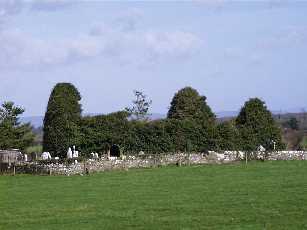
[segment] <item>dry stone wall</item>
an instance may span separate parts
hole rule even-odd
[[[307,152],[301,151],[282,151],[267,153],[269,152],[259,152],[247,153],[239,151],[227,151],[219,153],[210,151],[207,153],[184,153],[164,154],[133,156],[124,156],[121,158],[109,158],[105,155],[96,160],[90,159],[83,162],[77,162],[69,164],[67,163],[56,163],[42,164],[33,162],[20,165],[16,168],[16,173],[25,173],[59,175],[67,175],[84,174],[96,172],[101,172],[111,170],[127,170],[131,168],[143,168],[158,167],[170,165],[187,165],[210,164],[224,164],[246,159],[246,155],[250,159],[277,160],[307,160]]]

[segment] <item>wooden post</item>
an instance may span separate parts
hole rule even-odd
[[[155,156],[155,165],[153,166],[158,167],[158,159],[159,155],[157,153]]]

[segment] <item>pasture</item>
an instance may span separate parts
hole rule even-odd
[[[273,161],[269,162],[250,162],[247,166],[243,163],[227,165],[209,165],[185,167],[167,167],[147,169],[137,169],[126,171],[116,171],[94,174],[87,176],[34,176],[28,175],[6,176],[0,176],[0,229],[32,229],[54,229],[58,230],[73,229],[208,229],[307,229],[307,161]]]

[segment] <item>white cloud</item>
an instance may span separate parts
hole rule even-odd
[[[27,68],[61,64],[84,58],[94,57],[103,51],[103,44],[97,41],[96,39],[89,36],[80,37],[73,39],[48,41],[35,38],[29,35],[16,30],[5,30],[0,33],[0,55],[0,64],[1,68],[17,68],[15,67]]]
[[[3,28],[0,31],[0,64],[1,68],[23,67],[23,68],[71,63],[86,58],[91,58],[101,56],[114,59],[115,61],[123,63],[132,63],[138,65],[157,62],[164,58],[184,58],[195,52],[201,43],[201,39],[196,35],[192,33],[184,31],[173,31],[139,30],[138,25],[142,22],[143,12],[138,9],[133,8],[119,13],[111,23],[98,23],[90,29],[89,33],[69,38],[61,38],[50,40],[38,38],[17,29]],[[66,7],[77,2],[72,0],[0,0],[0,21],[20,12],[25,9],[42,10],[54,10]]]
[[[20,0],[1,0],[0,3],[0,17],[6,17],[6,16],[18,13],[21,9],[23,4]]]
[[[59,10],[64,8],[69,7],[77,3],[77,1],[75,0],[30,0],[26,1],[30,4],[30,8],[33,10],[44,11],[50,11]]]
[[[1,0],[0,3],[0,20],[3,20],[10,16],[20,13],[23,10],[27,9],[27,10],[50,11],[59,10],[78,3],[77,1],[73,0]]]
[[[96,24],[91,30],[89,34],[105,44],[104,56],[108,50],[107,55],[118,58],[121,62],[126,63],[128,62],[142,65],[150,63],[155,63],[164,58],[168,59],[179,58],[184,58],[196,52],[202,43],[202,39],[195,34],[187,31],[176,31],[171,30],[165,31],[151,29],[143,30],[138,29],[138,26],[142,20],[143,13],[136,9],[134,9],[126,12],[115,19],[113,23],[109,24],[104,23]]]
[[[294,26],[290,27],[286,27],[281,29],[271,37],[264,39],[258,42],[257,48],[260,48],[267,51],[271,51],[273,49],[288,48],[292,48],[299,45],[303,44],[307,44],[307,27],[301,26]]]
[[[136,65],[145,65],[159,62],[161,59],[166,60],[185,58],[197,51],[202,41],[198,36],[192,33],[184,31],[176,31],[138,30],[136,25],[140,18],[141,13],[137,11],[133,11],[125,14],[124,16],[117,18],[113,22],[108,24],[104,23],[95,26],[86,34],[70,38],[62,38],[51,40],[43,40],[17,30],[12,30],[8,29],[0,31],[0,63],[1,68],[13,68],[17,67],[28,68],[64,64],[70,63],[99,56],[114,59],[115,62],[122,63],[128,63]]]
[[[183,55],[188,53],[192,51],[200,45],[201,39],[195,35],[191,33],[180,31],[174,31],[172,32],[149,32],[145,33],[143,38],[146,45],[150,51],[158,55]]]
[[[238,10],[250,11],[259,10],[273,10],[283,8],[288,8],[306,6],[306,1],[281,0],[265,0],[247,1],[249,0],[244,1],[228,0],[193,0],[194,2],[205,9],[218,11],[225,10],[229,11]]]
[[[144,16],[143,11],[140,10],[136,8],[132,8],[125,11],[126,12],[122,12],[115,18],[114,22],[114,26],[123,31],[129,31],[136,30],[136,29],[143,17]]]
[[[23,6],[23,2],[20,0],[0,0],[0,29],[2,29],[8,18],[18,13],[22,10]]]

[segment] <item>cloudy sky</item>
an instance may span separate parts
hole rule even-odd
[[[0,102],[10,100],[26,108],[25,115],[44,115],[51,88],[58,82],[71,82],[76,85],[83,97],[82,102],[84,113],[107,113],[119,110],[131,104],[134,89],[143,90],[153,101],[151,112],[166,113],[171,99],[176,91],[185,86],[192,86],[202,94],[207,96],[209,105],[216,111],[238,110],[248,98],[257,96],[266,101],[269,108],[273,110],[307,107],[307,1],[233,1],[218,0],[182,1],[142,1],[134,2],[129,1],[69,0],[0,0]]]

